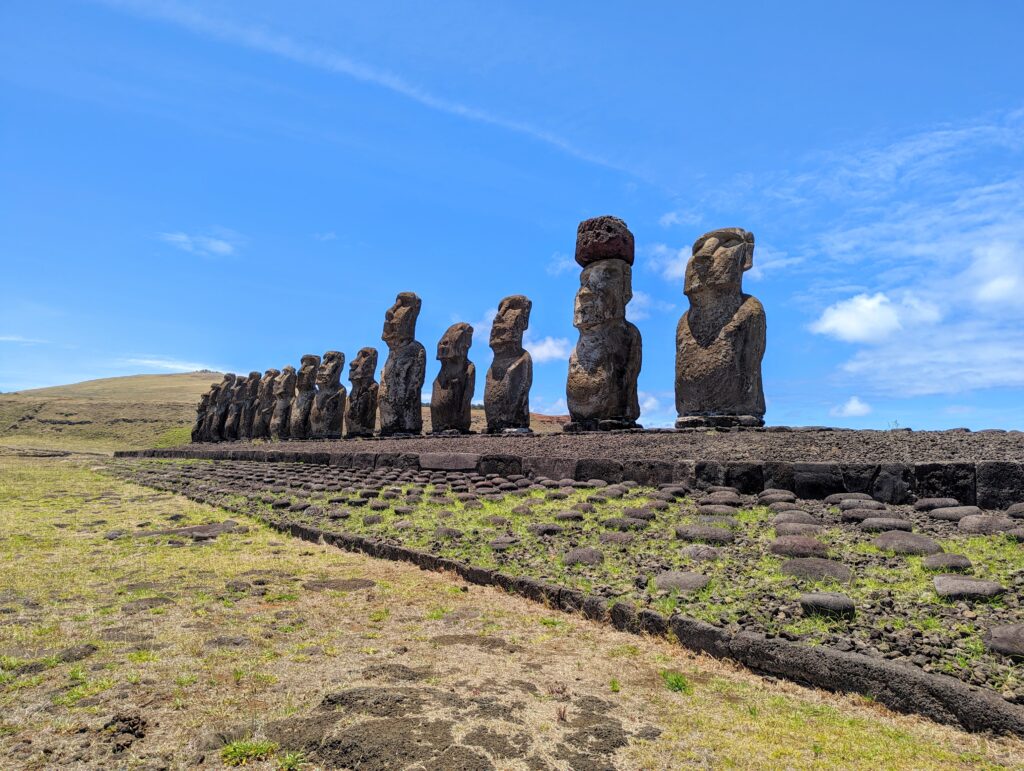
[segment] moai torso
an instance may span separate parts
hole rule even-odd
[[[342,437],[345,405],[347,392],[340,382],[341,373],[345,363],[345,355],[337,351],[328,351],[324,356],[316,377],[317,390],[310,413],[309,424],[309,438],[337,439]]]
[[[281,373],[275,369],[268,369],[262,377],[258,386],[255,413],[252,426],[251,437],[255,439],[265,439],[270,438],[270,426],[275,404],[274,391],[274,380]]]
[[[474,329],[466,323],[458,323],[449,328],[438,343],[437,358],[442,363],[440,371],[433,384],[431,398],[431,426],[434,433],[449,431],[469,433],[471,423],[471,404],[475,386],[475,365],[467,359]]]
[[[375,430],[379,388],[374,376],[378,359],[377,351],[372,348],[362,348],[351,363],[349,378],[352,384],[352,388],[346,413],[345,424],[347,437],[371,437]]]
[[[290,413],[295,391],[296,375],[294,368],[286,365],[275,379],[274,384],[274,410],[271,418],[270,429],[271,437],[276,440],[289,438]]]
[[[238,421],[237,438],[242,439],[248,439],[252,437],[252,430],[258,401],[258,391],[261,377],[259,372],[254,371],[249,373],[248,377],[245,382],[241,413]]]
[[[218,388],[216,400],[210,411],[210,421],[208,425],[208,436],[207,441],[222,441],[225,437],[225,427],[233,394],[233,389],[236,378],[234,374],[230,373],[225,376]]]
[[[301,360],[301,365],[296,378],[295,392],[289,419],[289,439],[306,439],[309,435],[309,421],[315,395],[316,379],[321,357],[314,355],[304,355]]]
[[[196,416],[191,432],[191,441],[195,443],[204,441],[204,430],[207,419],[207,414],[211,398],[211,396],[215,396],[215,387],[211,387],[210,391],[202,395],[198,404]]]
[[[388,344],[389,354],[383,369],[379,393],[379,405],[382,436],[401,433],[418,434],[422,431],[421,395],[425,377],[426,359],[424,347],[414,339],[416,321],[420,308],[420,300],[414,293],[399,293],[395,304],[387,312],[382,339]]]
[[[490,343],[493,353],[492,363],[486,375],[484,402],[488,433],[496,433],[508,430],[528,431],[530,426],[529,393],[532,386],[532,358],[522,345],[523,335],[528,326],[532,302],[522,294],[504,298],[501,302],[491,330]]]

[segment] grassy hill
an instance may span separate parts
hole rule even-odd
[[[170,446],[187,443],[199,396],[222,377],[220,372],[200,371],[185,374],[143,375],[92,380],[74,384],[0,394],[0,445],[32,448],[103,452],[124,449]],[[534,414],[531,419],[534,431],[544,433],[560,431],[561,425],[568,418]],[[482,409],[473,409],[473,430],[482,430],[485,423]],[[424,429],[430,430],[429,409],[424,408]]]

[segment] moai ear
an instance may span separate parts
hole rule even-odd
[[[743,252],[743,264],[742,268],[744,272],[750,270],[753,265],[754,243],[749,243],[744,245]]]

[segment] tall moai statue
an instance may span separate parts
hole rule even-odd
[[[250,436],[254,439],[269,439],[271,435],[270,427],[275,405],[274,386],[276,377],[280,374],[279,370],[271,368],[266,370],[259,382],[257,393],[255,412]]]
[[[242,407],[238,423],[237,434],[237,439],[248,439],[252,437],[252,429],[258,402],[258,393],[261,377],[259,371],[251,371],[244,383]]]
[[[484,405],[488,433],[497,433],[505,431],[526,432],[530,427],[529,394],[532,384],[532,356],[523,347],[523,336],[528,327],[532,303],[528,298],[522,295],[512,295],[501,300],[491,329],[489,343],[493,353],[492,363],[486,374]]]
[[[227,416],[225,420],[222,438],[226,441],[232,441],[239,438],[238,430],[244,403],[246,381],[241,377],[237,377],[232,385],[230,401],[228,408]]]
[[[209,393],[209,400],[204,418],[204,423],[202,427],[201,434],[203,442],[209,442],[216,441],[214,434],[216,419],[217,404],[219,400],[222,386],[222,383],[216,383],[211,386]]]
[[[402,292],[397,295],[395,304],[387,311],[383,330],[382,339],[389,347],[389,354],[382,372],[379,394],[380,422],[380,435],[385,436],[399,434],[420,434],[422,430],[421,395],[425,377],[426,361],[425,348],[415,339],[415,326],[421,306],[421,299],[412,292]]]
[[[226,373],[218,386],[216,398],[211,404],[207,426],[207,441],[217,442],[224,439],[224,430],[230,407],[236,375],[232,373]]]
[[[462,322],[452,325],[444,334],[437,345],[437,358],[441,363],[441,370],[433,383],[430,408],[432,433],[446,432],[469,433],[471,422],[471,404],[475,386],[476,367],[468,358],[468,352],[471,345],[474,331],[471,325]]]
[[[632,298],[631,269],[634,259],[634,239],[625,222],[615,217],[603,216],[582,221],[578,227],[575,258],[583,268],[575,301],[573,326],[579,331],[579,339],[570,357],[566,394],[571,422],[563,427],[567,431],[611,430],[636,427],[640,412],[637,391],[637,382],[642,360],[642,345],[640,331],[626,319],[626,305]]]
[[[345,354],[337,351],[328,351],[324,355],[316,376],[317,389],[309,419],[309,438],[328,439],[340,439],[343,434],[343,425],[347,391],[340,381],[345,362]]]
[[[210,389],[200,397],[195,420],[191,430],[191,441],[195,443],[204,441],[204,430],[206,425],[208,412],[211,403],[211,399],[216,397],[217,385],[211,385]]]
[[[686,270],[684,291],[691,305],[678,324],[676,342],[677,348],[675,385],[678,428],[706,426],[760,426],[764,424],[765,403],[762,384],[761,365],[766,346],[766,316],[762,305],[756,298],[742,293],[742,276],[753,264],[754,234],[739,228],[725,228],[706,233],[695,241]]]
[[[363,347],[350,364],[349,377],[352,387],[345,418],[346,438],[372,437],[375,430],[379,386],[375,379],[375,373],[378,361],[378,354],[375,348]]]
[[[296,380],[295,392],[289,419],[289,439],[309,439],[310,416],[316,393],[316,385],[317,375],[321,360],[318,355],[309,354],[302,356]]]
[[[271,418],[270,429],[271,438],[276,440],[289,439],[289,431],[291,408],[295,393],[296,373],[292,366],[288,365],[284,367],[274,380],[273,392],[274,400],[274,410]]]

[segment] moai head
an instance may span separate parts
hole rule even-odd
[[[198,412],[204,412],[208,407],[211,401],[211,397],[215,396],[216,390],[215,392],[216,386],[213,386],[210,391],[201,395],[197,409]]]
[[[257,371],[251,371],[248,376],[245,382],[244,396],[248,399],[252,399],[256,398],[261,380],[261,374]]]
[[[403,292],[398,294],[394,305],[390,307],[386,313],[382,339],[391,348],[399,347],[414,340],[416,323],[421,306],[421,299],[413,292]]]
[[[514,295],[502,299],[492,325],[489,344],[492,350],[507,349],[520,350],[522,346],[523,335],[528,327],[532,303],[528,298],[522,295]]]
[[[621,260],[631,266],[634,261],[634,238],[624,221],[616,217],[606,215],[582,221],[578,226],[575,256],[577,263],[584,267],[603,260]]]
[[[271,368],[266,370],[261,379],[259,389],[260,394],[273,392],[275,378],[280,374],[279,370]]]
[[[356,356],[350,364],[349,377],[350,381],[354,383],[361,382],[372,382],[374,378],[378,359],[378,354],[376,349],[370,347],[366,347],[359,350]]]
[[[225,403],[230,401],[235,383],[236,379],[236,375],[233,373],[228,373],[223,376],[222,381],[219,386],[218,398],[218,402]]]
[[[692,248],[692,256],[686,267],[684,293],[689,297],[706,293],[736,295],[742,294],[742,274],[753,266],[754,234],[739,228],[725,228],[708,232],[697,239]]]
[[[301,391],[312,390],[315,386],[317,374],[321,359],[318,355],[308,354],[302,356],[296,384],[297,389]]]
[[[436,358],[440,361],[454,361],[466,359],[471,345],[474,330],[472,326],[463,322],[455,324],[448,328],[438,343]]]
[[[326,388],[337,389],[340,385],[340,380],[345,361],[345,357],[344,353],[337,351],[328,351],[324,355],[316,376],[316,383],[321,389]]]
[[[575,300],[573,325],[580,331],[597,328],[608,322],[625,319],[626,304],[632,299],[631,280],[631,266],[622,260],[610,259],[593,263],[581,272],[581,286],[577,293]]]
[[[290,398],[293,394],[295,384],[296,372],[293,366],[286,365],[275,378],[273,393],[276,398]]]

